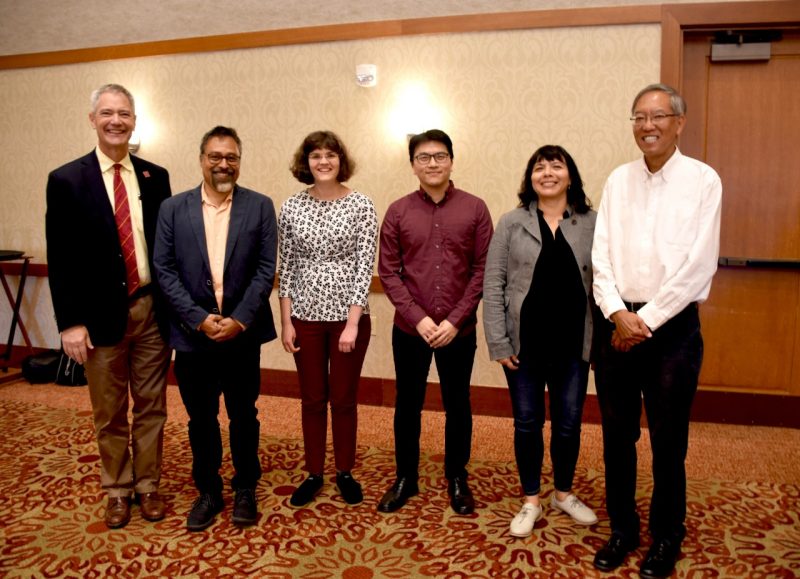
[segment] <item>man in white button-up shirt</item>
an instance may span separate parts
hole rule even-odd
[[[606,181],[597,221],[593,248],[594,296],[605,320],[596,325],[596,383],[603,423],[607,505],[613,535],[595,557],[595,567],[608,572],[622,564],[627,554],[639,546],[639,518],[636,512],[636,443],[638,439],[642,399],[648,420],[653,458],[654,488],[648,525],[654,541],[641,566],[642,577],[666,577],[672,573],[685,532],[686,486],[684,463],[688,444],[689,417],[702,360],[703,348],[697,305],[707,299],[719,253],[721,182],[713,168],[681,154],[676,143],[685,125],[685,100],[670,86],[649,85],[636,96],[632,109],[633,135],[644,157],[616,168]]]

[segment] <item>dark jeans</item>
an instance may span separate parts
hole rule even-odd
[[[635,501],[637,465],[636,443],[640,435],[640,416],[643,397],[652,447],[654,489],[651,504],[649,528],[654,539],[682,540],[685,535],[686,495],[685,456],[687,452],[690,411],[698,380],[703,354],[703,345],[697,307],[693,303],[654,332],[652,337],[625,353],[614,350],[609,342],[613,326],[608,321],[598,325],[598,353],[595,370],[597,392],[602,416],[607,505],[612,531],[631,538],[639,536],[639,522]]]
[[[526,496],[539,495],[541,471],[544,452],[543,429],[545,418],[545,384],[549,392],[551,427],[550,455],[553,467],[555,489],[565,492],[571,490],[580,447],[581,419],[587,389],[589,364],[579,359],[535,362],[522,358],[518,370],[504,369],[509,387],[514,417],[514,441],[515,455],[523,491]]]
[[[476,347],[476,332],[461,336],[457,336],[449,345],[434,350],[418,335],[410,335],[394,326],[392,337],[393,354],[396,373],[396,400],[394,420],[395,448],[398,477],[417,479],[420,453],[421,413],[423,408],[430,365],[434,356],[439,375],[442,400],[446,416],[445,429],[445,474],[448,479],[467,476],[466,466],[470,457],[472,430],[472,418],[470,400],[470,382]]]
[[[261,468],[258,455],[260,425],[255,404],[260,391],[260,345],[235,339],[229,342],[214,345],[210,351],[176,352],[174,368],[181,396],[189,417],[189,438],[193,456],[192,475],[199,493],[221,494],[224,483],[219,473],[222,460],[222,444],[218,418],[220,393],[224,396],[225,406],[230,423],[230,448],[235,474],[231,482],[234,489],[255,487],[261,475]]]
[[[354,351],[345,353],[338,350],[339,338],[346,325],[345,321],[332,322],[292,320],[296,333],[296,345],[301,349],[294,354],[300,387],[302,412],[302,422],[306,467],[310,474],[323,475],[326,449],[328,406],[330,401],[333,444],[336,471],[350,472],[355,464],[357,428],[357,397],[360,375],[367,348],[370,341],[371,323],[369,315],[361,315]]]

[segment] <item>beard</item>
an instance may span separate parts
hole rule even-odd
[[[219,171],[217,172],[213,172],[211,176],[212,180],[212,185],[215,190],[220,193],[228,193],[233,190],[235,183],[232,177],[232,172],[224,171]]]

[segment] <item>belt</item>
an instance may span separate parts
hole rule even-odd
[[[624,305],[629,312],[637,312],[643,308],[648,302],[629,302],[623,300]]]
[[[129,295],[128,299],[129,303],[137,300],[144,297],[151,295],[153,290],[153,283],[147,285],[138,287],[133,293]]]

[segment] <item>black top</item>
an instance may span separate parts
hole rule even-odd
[[[554,359],[580,358],[582,353],[584,325],[587,297],[584,290],[578,264],[571,249],[559,226],[553,236],[541,210],[536,209],[542,240],[542,248],[535,266],[529,291],[521,307],[520,320],[520,356],[536,361],[546,361]]]

